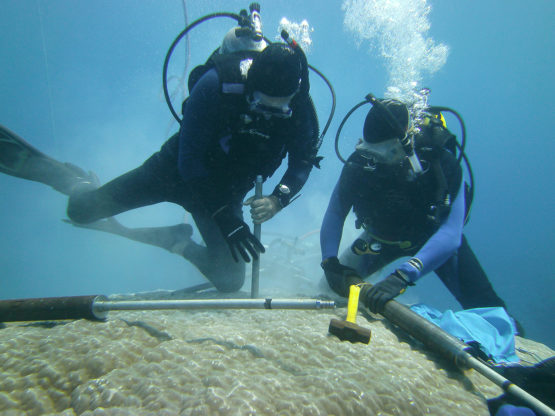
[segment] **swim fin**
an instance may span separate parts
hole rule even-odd
[[[16,134],[0,124],[0,172],[13,176],[29,180],[43,183],[68,196],[77,182],[90,181],[92,173],[87,173],[82,169],[70,163],[63,163],[56,160],[39,151]]]
[[[65,219],[63,221],[80,228],[84,228],[107,232],[113,234],[122,236],[135,241],[150,245],[159,247],[176,254],[183,256],[183,252],[187,246],[194,244],[191,238],[193,231],[191,224],[182,223],[171,226],[130,228],[123,225],[113,217],[108,218],[85,224],[81,224]]]

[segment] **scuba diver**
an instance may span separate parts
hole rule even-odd
[[[400,101],[389,99],[380,100],[369,94],[366,101],[353,108],[343,121],[357,108],[366,103],[373,103],[364,121],[363,137],[347,160],[331,196],[321,229],[321,242],[322,266],[329,286],[339,295],[347,297],[351,284],[362,284],[362,280],[401,257],[411,257],[376,285],[363,284],[360,300],[374,313],[383,312],[384,305],[413,285],[425,274],[434,271],[464,309],[483,307],[505,307],[505,303],[495,292],[463,233],[463,229],[468,213],[469,194],[463,180],[462,168],[455,154],[456,137],[446,128],[441,113],[425,112],[419,125],[412,125],[409,109]],[[338,259],[338,252],[345,219],[352,208],[356,216],[356,228],[363,230],[359,238]],[[515,320],[519,333],[524,336],[521,325]]]
[[[45,155],[8,130],[0,126],[0,146],[4,155],[0,161],[0,172],[45,183],[68,195],[67,215],[73,225],[105,231],[164,248],[189,260],[220,292],[238,291],[243,285],[245,277],[245,263],[257,258],[265,249],[243,220],[242,205],[249,206],[253,223],[259,224],[270,219],[285,207],[304,185],[313,167],[318,165],[320,158],[316,156],[321,142],[317,117],[309,91],[308,64],[300,45],[284,36],[287,43],[269,43],[261,36],[259,10],[251,5],[251,14],[257,24],[251,28],[243,24],[231,29],[225,37],[222,46],[212,53],[208,61],[191,72],[188,84],[190,95],[183,103],[179,132],[167,140],[162,147],[140,166],[101,186],[93,173],[87,173],[73,165],[59,162]],[[174,226],[130,229],[119,224],[112,216],[129,210],[161,202],[171,202],[180,205],[191,214],[204,242],[202,246],[191,239],[193,229],[190,224],[178,224]],[[244,200],[259,175],[265,181],[277,170],[287,155],[288,161],[287,170],[271,194]]]
[[[161,202],[172,202],[180,205],[192,215],[206,246],[202,246],[190,240],[181,240],[175,250],[197,267],[217,289],[224,292],[238,291],[244,283],[245,264],[265,249],[243,220],[242,207],[245,196],[253,187],[257,174],[267,180],[277,169],[288,154],[288,169],[272,193],[259,199],[249,199],[244,203],[250,206],[254,223],[265,222],[277,214],[304,185],[314,164],[318,137],[318,124],[312,102],[305,85],[301,52],[284,43],[267,45],[262,51],[252,50],[212,55],[214,67],[207,70],[196,82],[183,109],[183,119],[179,133],[173,136],[154,154],[139,167],[98,188],[90,182],[81,182],[70,195],[67,211],[68,217],[77,224],[89,223],[132,209]]]

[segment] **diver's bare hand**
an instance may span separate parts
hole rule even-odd
[[[253,197],[248,198],[243,204],[250,206],[250,211],[252,220],[254,224],[260,224],[270,219],[278,213],[281,209],[277,196],[270,195],[268,196],[264,196],[259,198]]]

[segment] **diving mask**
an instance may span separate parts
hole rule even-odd
[[[251,97],[248,98],[249,108],[252,112],[263,115],[267,119],[274,117],[284,119],[290,118],[292,114],[292,110],[289,106],[289,104],[296,92],[288,96],[282,97],[275,97],[267,95],[259,91],[254,91]]]
[[[370,143],[363,141],[356,146],[356,149],[363,158],[367,160],[367,164],[366,165],[369,170],[375,170],[379,165],[392,166],[400,166],[406,157],[406,154],[399,139],[393,138],[377,143]]]

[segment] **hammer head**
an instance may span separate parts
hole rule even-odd
[[[343,341],[348,341],[352,343],[360,342],[368,344],[370,342],[371,334],[371,330],[359,326],[354,323],[346,321],[335,319],[331,319],[329,327],[329,333],[333,334]]]

